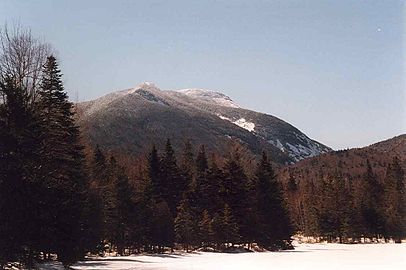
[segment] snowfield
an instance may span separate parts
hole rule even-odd
[[[149,269],[184,270],[188,269],[197,270],[248,270],[253,269],[257,270],[268,269],[310,269],[314,270],[323,269],[327,269],[331,270],[336,269],[366,269],[370,270],[375,269],[381,269],[402,270],[406,269],[406,244],[358,244],[354,245],[332,244],[298,244],[294,251],[275,252],[230,254],[214,253],[172,254],[154,255],[145,255],[126,257],[111,257],[96,259],[78,263],[71,268],[81,270],[111,269],[114,270],[135,269]],[[42,268],[43,269],[59,269],[55,265]]]

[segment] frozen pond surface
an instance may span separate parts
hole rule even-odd
[[[255,270],[270,269],[330,269],[394,269],[406,270],[406,244],[365,244],[351,245],[329,244],[299,244],[294,251],[278,252],[228,254],[210,253],[176,254],[153,255],[149,256],[113,257],[102,258],[95,260],[81,262],[73,266],[74,269],[81,270],[111,269],[113,270],[136,269],[151,269],[182,270],[190,269],[203,270],[219,270],[223,269],[242,270],[257,269]],[[44,269],[57,269],[55,266]]]

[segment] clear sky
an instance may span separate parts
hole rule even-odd
[[[60,60],[66,87],[72,97],[78,91],[80,100],[88,100],[116,90],[129,88],[145,81],[153,82],[162,89],[201,88],[223,91],[244,107],[275,115],[294,125],[311,137],[336,149],[364,146],[406,132],[405,55],[405,1],[386,0],[276,1],[238,0],[218,1],[102,1],[0,0],[0,23],[19,22],[53,45]]]

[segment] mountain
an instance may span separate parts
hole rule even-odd
[[[338,171],[342,173],[347,179],[361,179],[366,170],[367,159],[369,161],[375,174],[382,180],[388,165],[395,156],[399,158],[406,169],[406,134],[405,134],[361,148],[357,148],[330,152],[298,162],[297,163],[284,168],[279,172],[279,176],[282,181],[287,181],[293,177],[297,182],[314,180],[320,179],[321,175],[325,176],[334,174]]]
[[[123,151],[130,154],[143,153],[154,143],[162,143],[169,137],[176,148],[181,148],[186,139],[190,139],[194,145],[205,144],[209,150],[221,152],[226,151],[232,141],[236,141],[244,145],[254,154],[259,154],[263,149],[270,152],[274,161],[281,163],[290,163],[331,151],[330,148],[309,138],[295,127],[276,117],[242,108],[229,97],[219,92],[199,89],[187,89],[171,91],[167,90],[163,91],[151,83],[143,83],[137,87],[112,93],[94,100],[77,104],[78,122],[82,129],[84,135],[91,145],[98,144],[107,149],[117,151]]]

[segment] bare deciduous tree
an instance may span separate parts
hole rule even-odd
[[[0,30],[0,80],[4,80],[6,76],[12,77],[18,85],[27,90],[27,96],[29,101],[34,101],[36,97],[36,91],[39,86],[39,82],[41,77],[42,69],[47,57],[51,54],[51,46],[37,38],[33,37],[29,28],[23,28],[20,24],[16,24],[9,28],[6,23]]]

